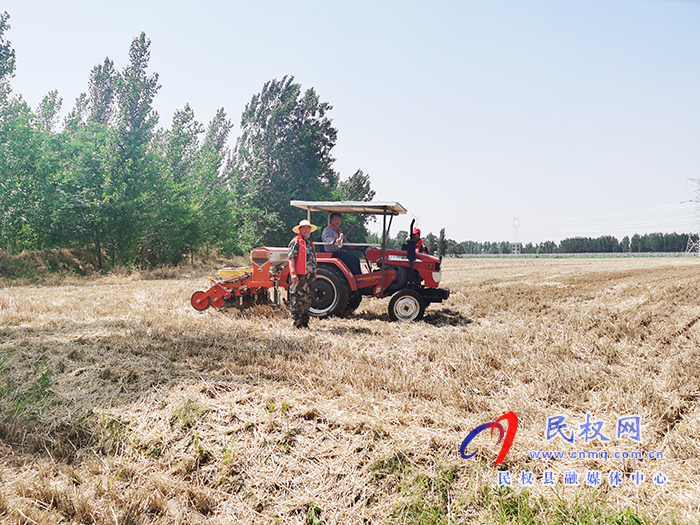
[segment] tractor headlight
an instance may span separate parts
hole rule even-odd
[[[432,275],[434,281],[439,283],[441,280],[441,272],[433,272]]]

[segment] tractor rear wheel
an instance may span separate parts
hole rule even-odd
[[[325,318],[331,316],[342,316],[347,308],[350,289],[349,285],[345,277],[340,270],[333,266],[328,265],[324,265],[317,268],[317,276],[312,285],[312,298],[310,310],[310,314],[318,318]]]
[[[425,302],[419,293],[410,289],[404,289],[395,293],[390,300],[388,312],[389,316],[392,321],[418,321],[422,319],[425,311],[426,306]]]

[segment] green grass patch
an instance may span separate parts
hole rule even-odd
[[[456,501],[452,487],[458,477],[456,470],[437,466],[430,469],[405,472],[401,488],[401,496],[405,501],[394,508],[393,517],[401,523],[406,523],[428,525],[446,525],[450,524],[449,513],[452,503]]]
[[[171,426],[178,422],[181,425],[182,429],[190,429],[200,417],[206,413],[206,409],[200,405],[197,401],[189,398],[184,398],[176,408],[171,419]]]
[[[307,525],[323,525],[324,523],[321,518],[322,510],[319,506],[314,503],[310,503],[307,508],[307,522],[306,520]]]
[[[48,367],[40,361],[35,364],[33,373],[27,370],[26,374],[7,365],[12,357],[11,353],[7,353],[0,358],[0,414],[6,420],[21,422],[27,424],[38,421],[38,417],[45,409],[47,404],[51,403],[54,396],[50,388],[52,383],[52,374]]]
[[[649,518],[646,514],[627,509],[620,511],[614,509],[602,499],[598,492],[592,491],[570,501],[559,498],[550,501],[543,496],[534,497],[527,491],[516,491],[507,487],[492,488],[484,487],[481,492],[481,502],[490,518],[487,522],[502,525],[625,525],[678,525],[675,520],[661,522]],[[463,523],[459,519],[449,523]]]
[[[591,490],[572,500],[566,500],[554,495],[550,498],[543,496],[533,496],[528,490],[518,491],[508,487],[492,487],[482,483],[477,490],[466,490],[473,495],[465,497],[464,490],[455,488],[460,474],[456,469],[441,464],[432,457],[414,461],[400,451],[377,461],[370,467],[375,475],[373,481],[387,491],[397,493],[399,501],[394,507],[389,517],[390,522],[408,525],[454,525],[468,523],[478,523],[486,525],[681,525],[675,520],[661,521],[651,517],[643,510],[624,509],[619,510],[612,507],[600,492]],[[472,472],[474,483],[479,483],[476,472]]]

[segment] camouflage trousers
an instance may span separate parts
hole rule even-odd
[[[311,286],[314,279],[313,274],[308,274],[300,276],[296,285],[292,284],[290,287],[290,305],[294,326],[298,328],[304,327],[308,327],[309,319],[309,310],[311,305],[312,295],[312,290]]]

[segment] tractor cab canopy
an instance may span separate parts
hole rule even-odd
[[[392,216],[406,214],[407,210],[403,206],[397,202],[374,202],[352,201],[307,201],[291,200],[290,205],[307,210],[307,217],[310,221],[310,212],[325,212],[330,213],[334,212],[352,214],[379,215],[388,215]]]
[[[353,201],[303,201],[291,200],[290,205],[307,210],[307,217],[309,221],[311,212],[325,212],[329,214],[334,212],[350,214],[377,215],[383,215],[381,253],[381,265],[382,279],[381,290],[383,295],[384,288],[385,256],[387,239],[391,225],[394,216],[406,214],[407,210],[400,204],[394,201],[381,201],[375,202]],[[389,216],[389,223],[387,226],[387,216]],[[352,246],[348,242],[345,246]],[[368,248],[371,245],[363,245]]]
[[[379,201],[375,202],[355,201],[309,201],[291,200],[290,205],[307,210],[307,218],[310,222],[310,216],[311,212],[325,212],[329,214],[334,212],[361,215],[379,215],[383,216],[382,235],[382,253],[384,253],[386,241],[393,217],[399,215],[406,214],[407,210],[400,204],[394,201]],[[390,217],[388,228],[385,220],[388,215]]]

